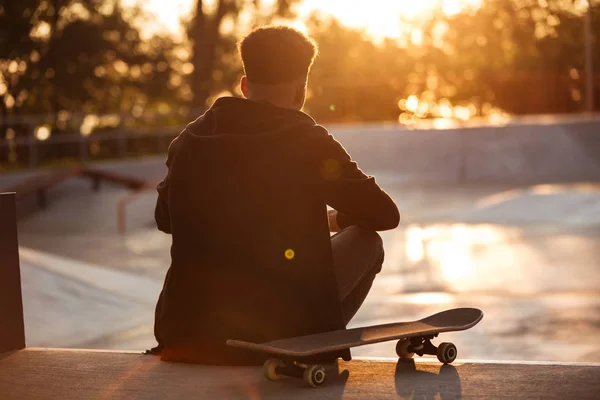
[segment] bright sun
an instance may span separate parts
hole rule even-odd
[[[300,8],[300,15],[304,16],[313,11],[321,11],[334,16],[346,26],[364,29],[375,38],[380,38],[384,37],[397,38],[401,36],[403,32],[400,19],[413,20],[430,11],[440,8],[447,15],[457,14],[467,6],[475,6],[481,4],[481,0],[369,0],[304,0]]]
[[[300,19],[305,18],[313,12],[318,11],[333,15],[345,25],[350,27],[364,29],[375,38],[381,38],[386,37],[397,38],[401,36],[403,32],[400,18],[411,20],[417,18],[430,11],[441,8],[445,14],[450,15],[456,14],[466,7],[480,5],[482,0],[325,0],[304,0],[299,4],[298,11]],[[175,34],[181,34],[180,16],[190,13],[196,0],[123,0],[124,5],[129,6],[140,3],[145,10],[156,16],[160,25]],[[147,31],[157,31],[156,27],[143,27]],[[263,3],[270,3],[268,0]]]

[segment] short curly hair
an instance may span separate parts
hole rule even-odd
[[[245,74],[249,82],[260,84],[278,84],[290,82],[307,76],[318,53],[318,47],[314,40],[310,38],[300,31],[288,26],[280,25],[276,26],[263,26],[254,29],[238,43],[238,48],[241,56]]]

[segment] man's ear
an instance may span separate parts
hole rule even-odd
[[[303,83],[297,85],[296,87],[296,91],[295,95],[294,102],[297,108],[300,110],[303,108],[305,100],[307,86],[305,82],[301,82]]]
[[[242,76],[240,83],[241,91],[245,98],[248,98],[247,79],[246,75]]]

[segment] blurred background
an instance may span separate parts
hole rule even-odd
[[[445,336],[457,344],[461,358],[573,361],[600,361],[600,89],[600,0],[429,0],[415,1],[293,0],[0,0],[0,191],[17,191],[27,345],[145,350],[153,345],[153,310],[169,261],[170,237],[157,231],[152,223],[156,184],[164,177],[165,153],[171,140],[220,96],[241,96],[238,84],[242,71],[235,43],[254,26],[269,23],[289,23],[317,40],[320,52],[311,74],[305,111],[331,130],[366,172],[373,175],[398,203],[404,220],[398,229],[383,233],[387,257],[383,270],[353,326],[419,318],[447,308],[465,306],[483,308],[486,317],[474,330]],[[394,356],[393,343],[356,349],[355,356]]]

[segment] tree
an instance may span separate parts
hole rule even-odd
[[[166,89],[171,73],[169,54],[172,44],[169,39],[154,37],[149,40],[143,40],[138,31],[128,20],[118,0],[21,0],[17,1],[4,1],[0,6],[0,106],[3,116],[27,113],[59,115],[63,111],[79,113],[107,113],[123,112],[130,113],[137,107],[155,103],[170,96]],[[56,119],[52,128],[58,128]]]
[[[581,11],[576,8],[572,0],[549,1],[537,0],[486,0],[477,10],[450,17],[439,17],[448,27],[444,40],[449,50],[437,56],[434,61],[443,75],[446,82],[459,89],[454,95],[455,100],[493,104],[515,114],[552,113],[581,111],[582,105],[579,85],[583,67],[583,45],[584,37]],[[600,32],[599,26],[596,22],[596,37]]]
[[[407,78],[413,67],[408,50],[399,48],[394,40],[386,40],[376,45],[363,31],[346,28],[334,19],[320,20],[314,15],[309,22],[309,31],[318,44],[320,53],[315,62],[309,80],[309,96],[306,103],[306,110],[319,121],[342,121],[349,122],[387,120],[395,120],[398,116],[397,103],[406,88]]]
[[[403,38],[376,43],[359,31],[353,31],[335,21],[322,21],[314,19],[310,25],[310,34],[318,40],[321,51],[312,72],[309,86],[312,95],[307,102],[307,108],[317,119],[344,121],[393,120],[403,116],[422,118],[443,116],[463,118],[494,113],[499,109],[515,114],[558,113],[583,111],[583,31],[582,14],[572,0],[543,1],[539,0],[484,0],[480,6],[451,16],[435,12],[410,26]],[[592,16],[596,39],[600,36],[600,1],[594,0]],[[595,70],[600,72],[600,51],[595,51]],[[596,92],[600,91],[600,85],[596,82]]]

